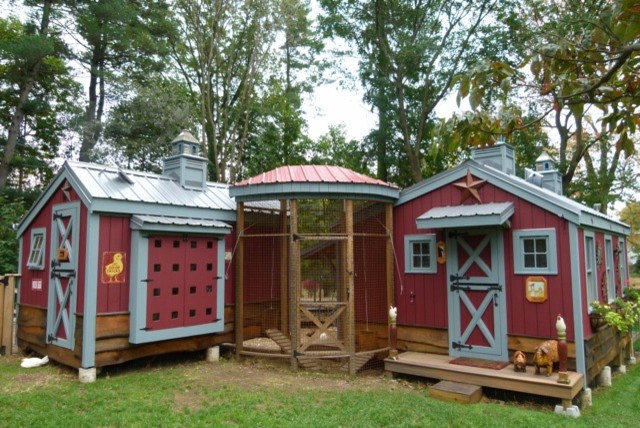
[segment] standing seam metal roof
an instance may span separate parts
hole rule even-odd
[[[298,165],[296,166],[283,166],[257,175],[234,184],[237,187],[252,185],[284,183],[336,183],[369,184],[397,188],[396,185],[358,173],[349,169],[337,166],[323,165]]]

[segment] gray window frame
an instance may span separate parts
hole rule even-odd
[[[624,290],[626,288],[628,277],[628,267],[626,247],[626,243],[624,238],[620,237],[618,239],[618,257],[619,271],[621,286],[621,290]]]
[[[538,228],[534,229],[522,229],[513,231],[513,244],[514,274],[533,275],[557,275],[558,271],[557,264],[557,249],[556,230],[553,228]],[[526,268],[524,262],[524,239],[535,239],[537,238],[544,238],[547,242],[547,268]]]
[[[584,234],[585,268],[585,279],[587,304],[588,312],[591,313],[592,311],[591,303],[595,301],[599,301],[598,293],[597,278],[596,247],[595,234],[589,231],[585,231]],[[589,244],[588,240],[591,240],[590,251],[591,249],[591,255],[589,251]]]
[[[612,235],[605,235],[604,240],[605,264],[605,273],[607,280],[607,298],[609,303],[615,301],[616,297],[616,286],[614,268],[613,243]]]
[[[46,237],[47,235],[45,227],[31,229],[30,234],[30,247],[27,260],[27,268],[30,270],[44,270],[45,260]],[[41,243],[39,250],[40,254],[40,263],[35,263],[31,261],[35,249],[33,245],[34,245],[34,239],[36,235],[41,235],[42,238]]]
[[[432,274],[437,272],[436,249],[436,234],[430,233],[432,234],[425,234],[405,235],[404,240],[405,268],[405,273],[411,273]],[[426,243],[429,245],[429,267],[413,267],[413,243]]]

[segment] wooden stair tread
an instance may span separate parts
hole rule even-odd
[[[462,403],[478,403],[482,397],[482,386],[449,381],[441,381],[436,384],[429,386],[429,394],[431,397],[446,401],[452,401]]]
[[[282,353],[288,354],[292,354],[292,348],[290,340],[278,329],[267,329],[265,332],[269,338],[278,344],[282,351]],[[315,359],[307,358],[298,358],[298,362],[301,367],[310,370],[319,370],[319,363]]]

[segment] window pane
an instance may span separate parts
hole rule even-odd
[[[540,238],[535,240],[536,252],[541,253],[545,253],[547,245],[545,244],[547,243],[545,238]]]
[[[524,252],[527,253],[533,253],[534,251],[534,240],[532,239],[525,239],[523,240]]]
[[[414,255],[419,254],[420,254],[420,243],[418,242],[414,242],[412,245],[412,250]]]
[[[536,266],[539,268],[546,268],[547,266],[547,258],[545,254],[537,254],[536,257]]]
[[[532,254],[525,254],[524,257],[524,267],[527,268],[535,268],[535,256]]]
[[[422,267],[425,268],[429,268],[430,264],[430,256],[428,255],[423,255],[422,257],[421,255],[422,261]]]
[[[429,243],[427,242],[422,242],[421,245],[421,254],[429,254]]]
[[[421,256],[419,255],[414,255],[413,258],[413,267],[419,268],[422,267],[421,262]]]

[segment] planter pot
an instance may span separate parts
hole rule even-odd
[[[604,317],[600,315],[596,314],[593,314],[589,315],[591,326],[594,331],[598,331],[604,328],[607,324]]]

